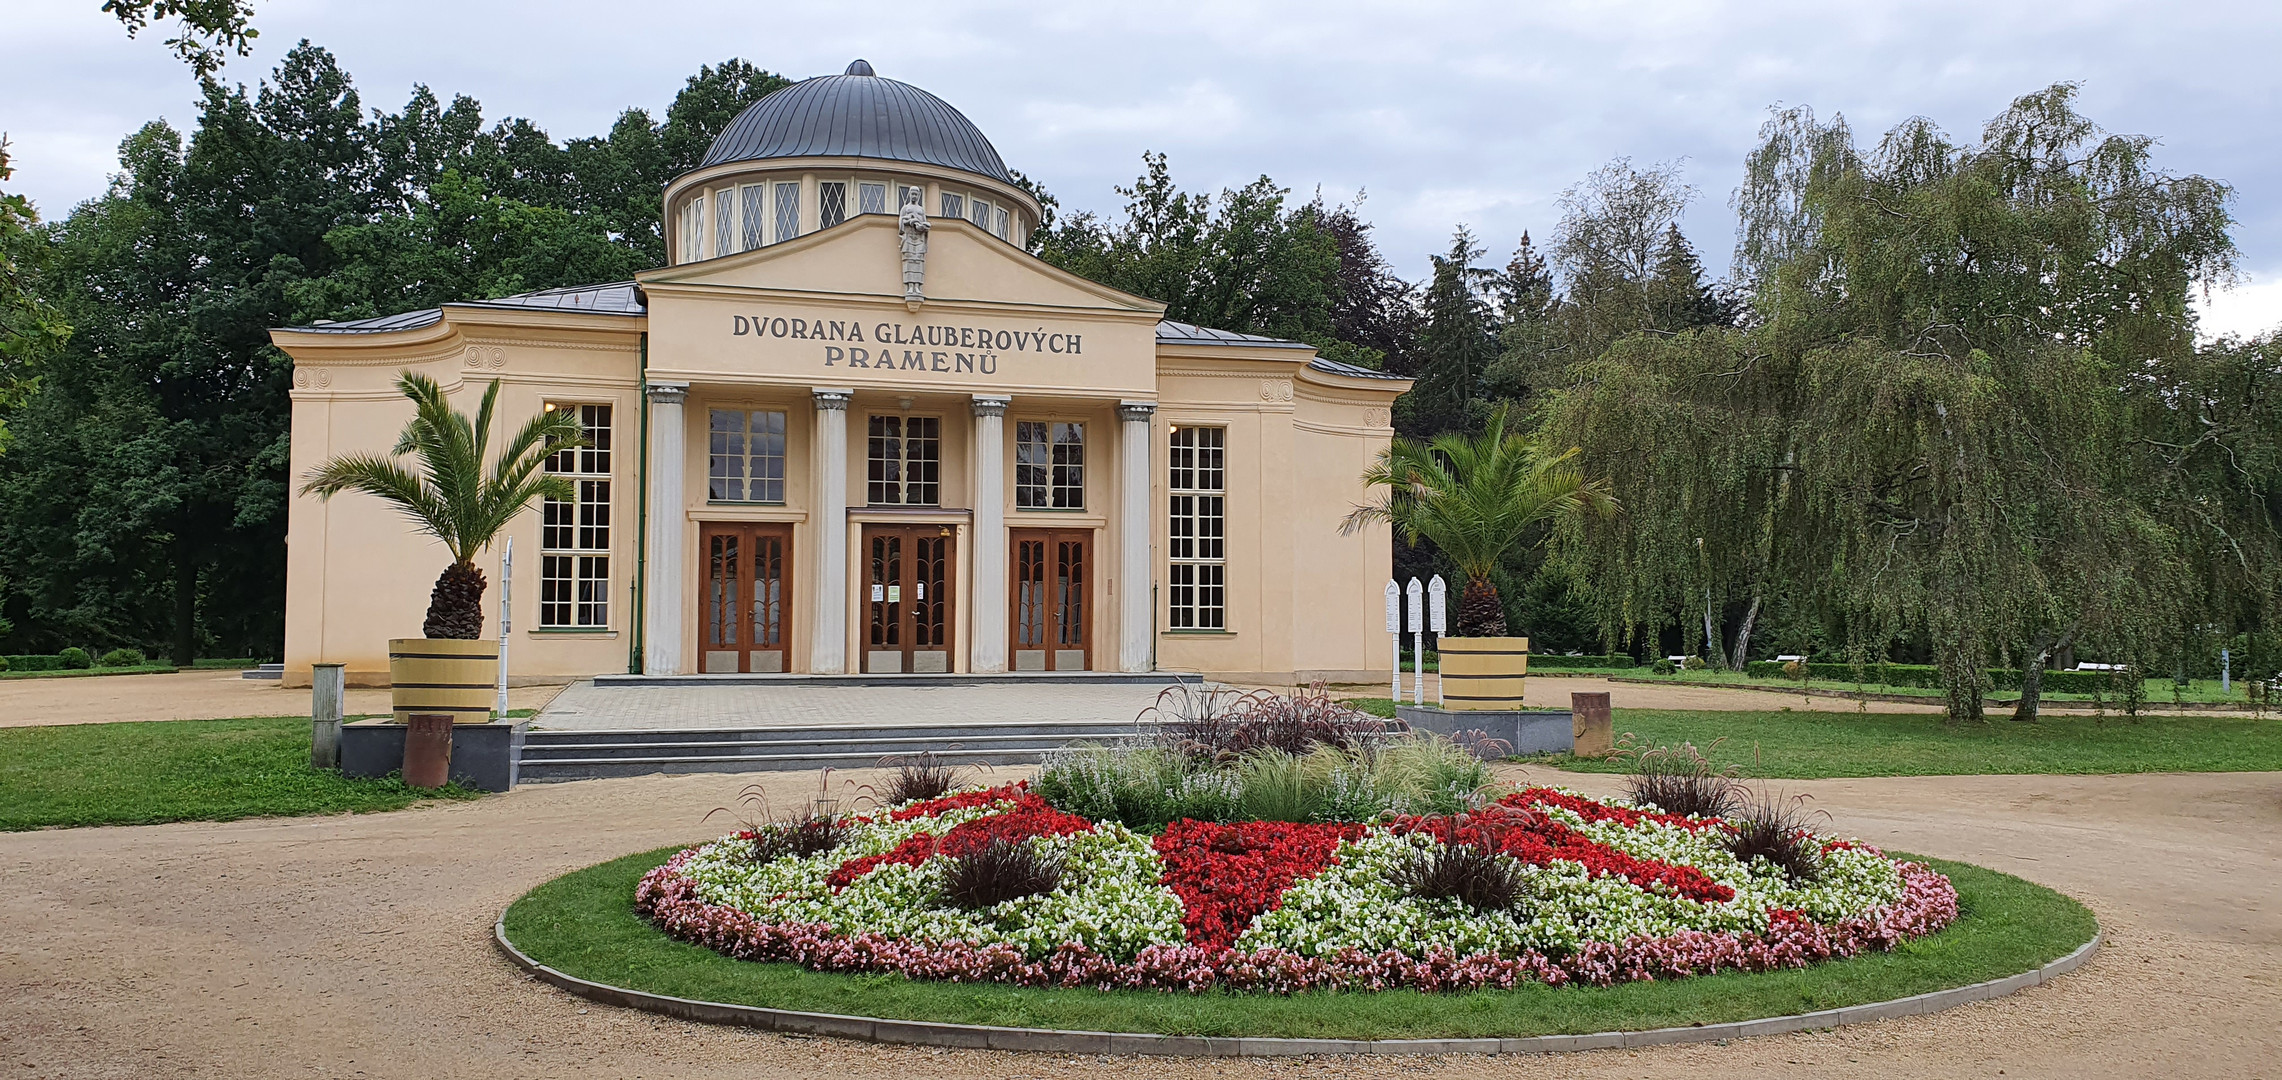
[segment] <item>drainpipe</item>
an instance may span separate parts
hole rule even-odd
[[[637,548],[632,594],[633,631],[630,646],[628,674],[639,675],[643,670],[646,607],[643,590],[646,579],[647,494],[649,487],[648,435],[651,419],[647,407],[647,331],[639,336],[640,374],[638,405],[640,424],[636,530]]]

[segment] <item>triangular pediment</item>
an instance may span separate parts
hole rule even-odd
[[[741,289],[791,294],[826,295],[900,301],[904,294],[902,247],[897,219],[886,215],[868,215],[808,236],[735,255],[646,272],[637,279],[646,288]],[[931,220],[923,290],[928,301],[964,301],[1057,309],[1162,313],[1162,304],[1087,280],[1052,266],[961,219]]]

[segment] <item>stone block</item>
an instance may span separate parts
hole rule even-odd
[[[1613,751],[1613,728],[1609,692],[1598,692],[1575,692],[1571,694],[1574,723],[1574,755],[1582,757],[1602,757]]]
[[[1414,730],[1449,736],[1478,732],[1509,747],[1512,754],[1571,753],[1575,743],[1574,720],[1569,710],[1498,711],[1494,710],[1449,711],[1427,706],[1397,705],[1397,716]]]
[[[509,790],[514,785],[528,720],[453,725],[449,779],[476,790],[496,792]],[[341,725],[340,768],[344,776],[363,778],[384,777],[402,770],[406,730],[405,726],[384,720],[368,720]]]

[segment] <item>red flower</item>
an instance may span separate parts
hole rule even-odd
[[[1165,868],[1163,883],[1181,899],[1187,942],[1193,947],[1226,949],[1260,914],[1278,907],[1281,895],[1294,881],[1315,876],[1330,864],[1338,843],[1361,836],[1362,825],[1253,822],[1228,825],[1185,820],[1172,823],[1154,843]]]
[[[918,865],[936,854],[955,856],[971,854],[1000,839],[1016,841],[1043,836],[1055,836],[1094,831],[1092,821],[1054,809],[1042,799],[1017,785],[985,792],[950,796],[913,805],[909,810],[988,795],[992,798],[944,807],[933,812],[984,805],[1011,799],[1015,805],[1005,812],[964,822],[954,827],[942,838],[920,831],[887,853],[848,860],[830,874],[826,882],[837,891],[884,864]],[[896,811],[896,820],[911,820],[900,811]]]
[[[1528,864],[1541,865],[1556,860],[1580,863],[1591,876],[1618,876],[1643,889],[1708,903],[1732,901],[1735,892],[1692,867],[1638,857],[1593,840],[1529,807],[1544,803],[1578,811],[1590,820],[1611,820],[1628,825],[1662,817],[1533,788],[1477,812],[1455,817],[1405,817],[1390,823],[1395,833],[1424,832],[1441,839],[1486,846]]]
[[[982,807],[1005,801],[1017,800],[1027,792],[1028,781],[1018,782],[984,790],[958,793],[918,802],[892,811],[888,820],[899,822],[937,815],[954,810]]]

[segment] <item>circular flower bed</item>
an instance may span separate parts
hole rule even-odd
[[[1892,860],[1864,843],[1791,834],[1781,859],[1736,842],[1752,822],[1668,814],[1544,788],[1522,789],[1460,814],[1383,816],[1370,824],[1175,821],[1155,836],[1057,809],[1021,783],[908,803],[860,815],[760,826],[682,852],[641,878],[635,907],[667,934],[745,960],[791,962],[819,971],[900,973],[914,978],[1036,986],[1273,992],[1404,987],[1432,990],[1618,982],[1797,967],[1874,950],[1937,931],[1958,917],[1957,893],[1946,877],[1920,864]]]

